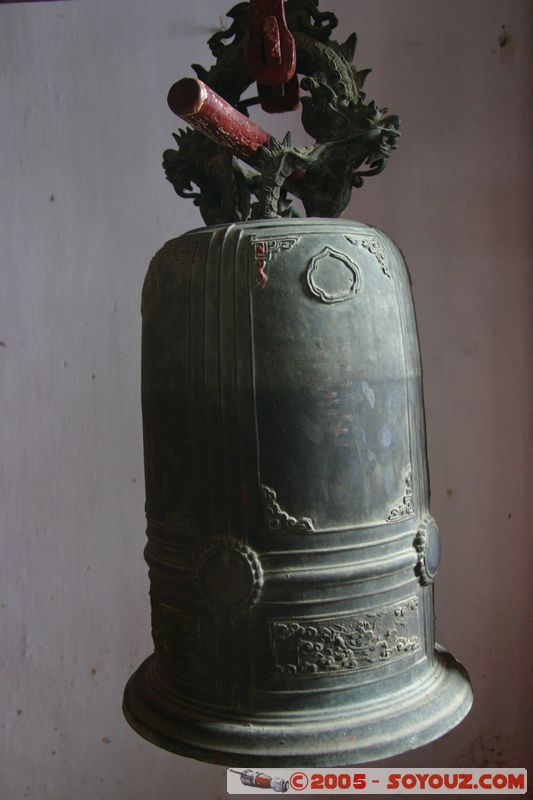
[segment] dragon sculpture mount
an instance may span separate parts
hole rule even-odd
[[[252,169],[221,145],[207,139],[201,132],[189,129],[173,135],[179,148],[165,150],[162,163],[167,177],[179,196],[192,198],[207,225],[252,219],[297,216],[290,194],[299,195],[308,216],[337,217],[350,202],[352,188],[363,186],[364,178],[380,173],[385,167],[400,134],[398,117],[366,100],[363,88],[369,69],[357,70],[353,64],[358,36],[353,32],[342,45],[330,37],[338,19],[331,12],[319,12],[317,0],[286,0],[284,9],[288,27],[295,41],[298,74],[303,75],[299,86],[309,94],[302,97],[302,124],[306,132],[316,140],[314,145],[301,147],[293,144],[289,132],[281,142],[273,138],[259,149],[257,160]],[[199,79],[240,112],[248,117],[248,109],[260,99],[240,99],[254,81],[247,66],[246,56],[249,30],[250,4],[242,1],[227,12],[232,21],[229,29],[215,33],[207,42],[217,62],[208,70],[199,65],[192,65]],[[294,178],[296,173],[299,178],[296,186]]]

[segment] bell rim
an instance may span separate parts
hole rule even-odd
[[[155,663],[153,654],[143,662],[127,683],[124,694],[123,713],[130,726],[145,739],[170,752],[220,766],[261,767],[349,766],[371,762],[398,755],[430,743],[456,727],[470,711],[474,698],[466,669],[448,652],[436,644],[435,659],[425,679],[399,693],[368,703],[354,705],[329,715],[322,712],[320,721],[303,716],[278,722],[260,716],[229,720],[199,712],[188,706],[175,703],[171,709],[158,708],[157,700],[147,688],[149,673]],[[388,705],[387,714],[383,714],[384,702]]]

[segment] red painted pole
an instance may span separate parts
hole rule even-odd
[[[168,97],[168,105],[173,112],[218,144],[223,146],[239,158],[253,165],[256,159],[259,148],[268,144],[272,137],[258,125],[237,110],[199,79],[185,78],[172,85]]]

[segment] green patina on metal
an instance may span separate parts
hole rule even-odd
[[[196,129],[176,134],[178,149],[165,151],[164,167],[178,194],[195,200],[207,225],[170,240],[152,259],[143,288],[142,395],[146,490],[147,541],[154,652],[131,676],[124,694],[124,713],[133,728],[150,741],[173,752],[220,764],[254,768],[350,765],[387,757],[432,741],[459,723],[471,707],[472,693],[466,671],[435,642],[433,584],[440,561],[440,530],[431,512],[419,346],[408,271],[400,251],[384,233],[368,225],[336,217],[348,205],[352,189],[384,168],[399,136],[398,119],[366,99],[362,88],[368,71],[354,68],[355,33],[341,45],[330,38],[338,20],[307,0],[253,0],[231,9],[232,26],[209,39],[216,62],[209,70],[196,66],[197,78],[182,78],[168,92],[169,108]],[[302,124],[316,142],[308,147],[294,147],[289,133],[279,142],[246,116],[255,101],[271,112],[294,108],[298,100],[297,74],[303,75]],[[283,30],[286,61],[279,82],[262,80],[262,54],[276,55],[275,30]],[[299,196],[310,219],[295,219],[290,195]],[[239,772],[244,785],[260,786],[252,769]],[[259,98],[241,99],[255,77]],[[288,788],[280,778],[276,792]]]
[[[363,86],[370,69],[357,70],[353,63],[358,37],[353,32],[342,45],[330,37],[338,21],[333,13],[319,11],[316,0],[287,0],[285,7],[288,25],[295,41],[298,73],[302,75],[301,88],[310,94],[302,98],[302,123],[306,132],[316,140],[312,146],[295,146],[289,132],[281,142],[273,139],[268,147],[262,147],[256,169],[250,169],[223,147],[206,139],[200,131],[186,130],[173,135],[179,148],[165,150],[162,167],[179,196],[192,198],[207,225],[249,219],[297,216],[291,200],[291,176],[298,170],[302,175],[297,190],[308,216],[337,217],[350,202],[352,187],[362,187],[365,178],[382,172],[399,138],[399,118],[371,101],[367,102]],[[233,23],[227,30],[216,33],[207,42],[217,62],[208,70],[198,65],[192,65],[199,78],[242,113],[248,115],[248,108],[259,100],[242,100],[242,96],[254,81],[247,67],[246,57],[249,3],[239,3],[228,14]]]

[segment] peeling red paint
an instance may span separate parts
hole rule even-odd
[[[265,268],[266,264],[266,246],[264,242],[255,242],[255,263],[257,268],[258,278],[258,284],[260,288],[264,288],[267,282],[268,278]]]
[[[167,100],[170,108],[175,114],[238,157],[249,163],[253,164],[257,158],[260,148],[269,144],[271,140],[271,135],[235,108],[199,79],[185,78],[174,84],[170,89]]]

